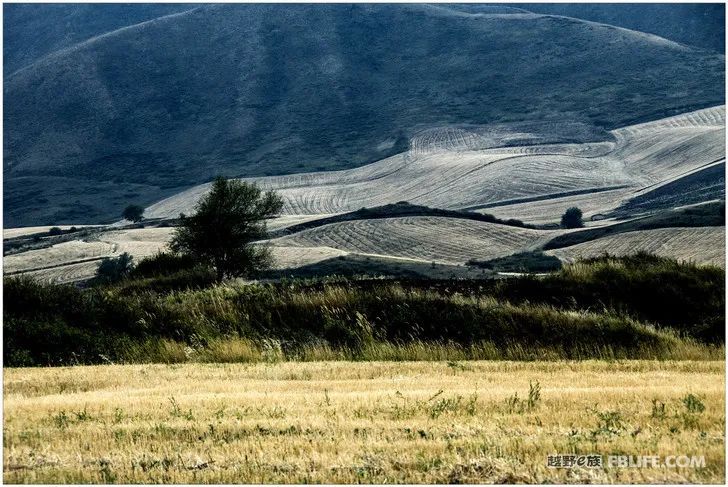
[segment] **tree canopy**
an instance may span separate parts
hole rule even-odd
[[[561,226],[564,228],[579,228],[583,227],[582,215],[582,211],[577,207],[569,207],[563,215],[561,219]]]
[[[180,225],[176,230],[170,245],[173,251],[191,256],[197,261],[214,267],[219,281],[227,277],[248,276],[269,267],[272,262],[270,251],[266,246],[252,243],[267,238],[267,229],[265,220],[277,216],[283,207],[283,199],[273,191],[264,192],[254,184],[219,177],[213,182],[211,191],[198,202],[193,216],[180,215]]]
[[[142,206],[136,205],[129,205],[123,210],[122,217],[125,219],[136,223],[143,219],[144,209]]]

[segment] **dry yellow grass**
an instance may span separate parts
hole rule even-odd
[[[490,482],[724,482],[725,375],[723,362],[591,361],[583,362],[340,362],[229,364],[137,365],[5,370],[4,482],[84,483],[89,482],[351,483]],[[545,456],[555,453],[578,453],[642,455],[704,455],[705,468],[661,468],[548,469]],[[682,400],[690,393],[700,398],[706,409],[689,412]],[[527,405],[529,383],[540,383],[541,397],[532,408]]]

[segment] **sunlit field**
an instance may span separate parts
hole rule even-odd
[[[300,483],[414,483],[681,482],[724,483],[725,382],[723,361],[462,362],[294,362],[235,364],[122,365],[5,369],[4,482],[41,482]],[[704,468],[619,468],[606,465],[607,455],[704,455]],[[553,454],[603,454],[605,468],[549,469],[546,456]]]

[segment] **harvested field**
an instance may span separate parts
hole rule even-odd
[[[311,221],[332,216],[331,214],[322,214],[320,215],[283,215],[267,221],[267,227],[269,232],[272,232],[282,230],[292,226]]]
[[[358,220],[335,223],[307,230],[271,241],[277,246],[311,247],[318,246],[332,247],[347,252],[385,255],[409,258],[429,262],[452,263],[463,263],[471,259],[485,260],[505,256],[524,249],[534,248],[562,232],[561,230],[552,231],[534,230],[463,219],[438,217],[406,217],[369,220]]]
[[[547,255],[554,255],[565,261],[569,262],[582,258],[595,257],[607,253],[617,256],[633,254],[640,251],[644,251],[699,264],[712,264],[725,267],[725,227],[696,227],[694,228],[669,228],[628,232],[612,235],[564,248],[546,251]]]
[[[4,274],[26,273],[44,281],[66,283],[88,279],[94,276],[101,260],[106,257],[115,257],[126,251],[137,260],[156,253],[165,248],[173,230],[172,228],[146,228],[142,229],[116,230],[103,233],[98,236],[98,240],[76,240],[60,243],[47,248],[32,250],[10,255],[4,257]]]
[[[25,275],[30,276],[39,281],[60,284],[64,284],[87,280],[95,276],[98,267],[102,259],[96,259],[96,260],[71,264],[65,264],[54,267],[22,273]]]
[[[3,229],[3,239],[7,239],[14,238],[47,232],[52,228],[56,227],[62,230],[67,230],[73,227],[80,228],[89,227],[93,225],[56,225],[52,226],[45,226],[23,227]]]
[[[654,361],[494,362],[327,362],[295,363],[147,365],[4,369],[4,481],[8,483],[161,483],[723,483],[725,479],[725,375],[723,362]],[[703,468],[547,468],[546,456],[557,452],[593,454],[605,455],[703,455]],[[685,406],[690,393],[705,409]],[[539,394],[529,396],[529,385],[540,387]]]
[[[274,261],[274,268],[278,269],[295,268],[315,264],[325,260],[349,254],[345,251],[329,247],[322,246],[310,247],[281,247],[273,246],[271,248]]]
[[[114,250],[113,244],[107,242],[74,240],[74,241],[65,242],[46,248],[5,256],[4,260],[4,273],[15,273],[47,267],[73,263],[84,260],[97,259],[113,254]]]
[[[138,259],[155,254],[161,250],[164,250],[172,236],[174,228],[166,228],[149,228],[124,230],[108,232],[99,237],[101,241],[107,242],[113,246],[114,254],[118,254],[127,252]]]
[[[521,197],[544,195],[577,189],[631,184],[632,180],[626,176],[619,164],[611,160],[600,160],[568,155],[510,155],[483,151],[477,152],[434,153],[412,159],[410,154],[399,155],[362,168],[337,173],[319,173],[256,179],[257,184],[280,192],[286,203],[284,213],[292,215],[312,215],[344,212],[406,200],[412,203],[447,209],[456,209]],[[151,216],[168,217],[185,210],[188,201],[194,204],[197,198],[206,191],[207,187],[199,187],[148,208]]]
[[[490,213],[501,219],[515,218],[527,222],[535,224],[541,224],[558,222],[567,208],[576,206],[582,210],[585,226],[604,225],[606,220],[590,221],[592,216],[603,213],[605,208],[613,208],[619,206],[620,202],[631,195],[633,190],[629,188],[622,188],[595,193],[588,193],[513,204],[486,208],[477,211],[481,213]]]

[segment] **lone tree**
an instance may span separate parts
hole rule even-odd
[[[139,222],[143,219],[144,207],[137,205],[129,205],[123,210],[122,217],[127,220],[134,222]]]
[[[195,215],[190,216],[180,215],[180,225],[176,230],[169,247],[174,251],[186,255],[190,255],[194,260],[211,266],[215,269],[218,281],[228,277],[246,276],[269,267],[271,263],[270,249],[261,245],[253,245],[253,242],[266,238],[267,232],[265,220],[278,215],[283,207],[283,199],[273,191],[263,192],[254,184],[219,177],[214,181],[211,191],[197,203]]]
[[[583,227],[582,215],[582,211],[577,207],[569,207],[563,215],[561,219],[561,227],[566,228],[579,228]]]

